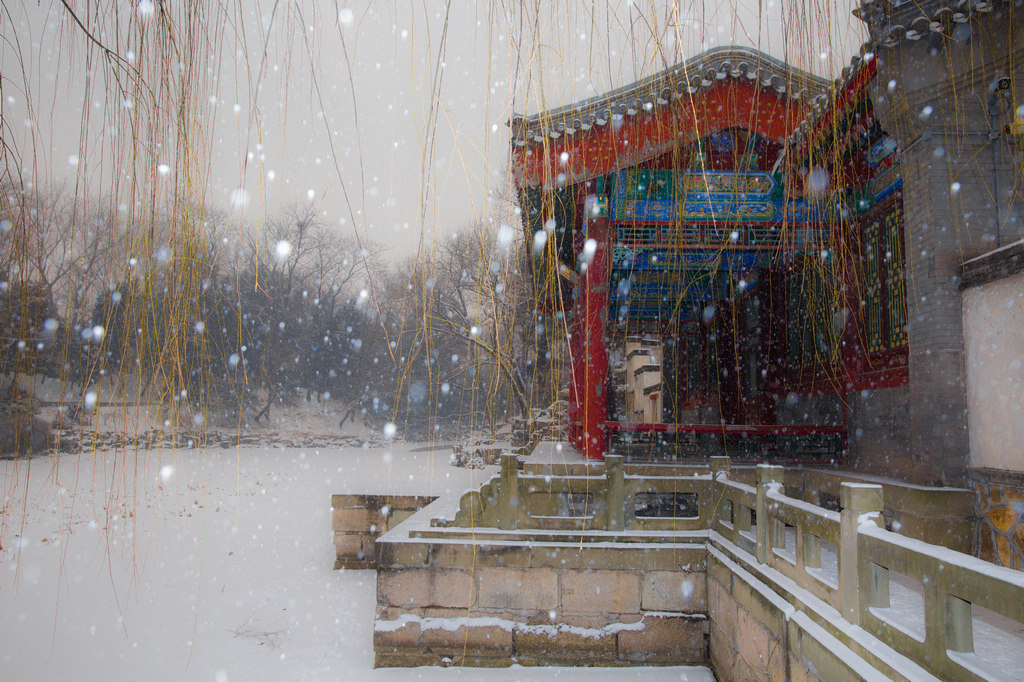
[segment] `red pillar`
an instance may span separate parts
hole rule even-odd
[[[568,435],[569,441],[578,451],[583,452],[582,427],[582,419],[583,389],[585,382],[585,372],[583,359],[584,351],[584,345],[583,340],[585,336],[582,323],[583,295],[582,282],[578,282],[578,289],[574,292],[573,307],[573,313],[569,322],[569,345],[571,368],[571,380],[569,388],[568,421]]]
[[[575,392],[578,400],[579,428],[577,447],[587,459],[603,459],[608,450],[608,435],[606,430],[608,381],[608,357],[605,337],[608,314],[610,265],[609,258],[609,222],[606,199],[597,198],[592,209],[586,211],[586,241],[593,240],[594,250],[585,270],[581,273],[577,303],[577,333],[581,338],[573,357]],[[589,249],[585,244],[584,255]]]

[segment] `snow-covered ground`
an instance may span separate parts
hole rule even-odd
[[[110,451],[0,462],[0,542],[0,679],[11,680],[431,680],[622,679],[623,669],[372,669],[372,633],[376,579],[373,571],[332,571],[334,553],[330,525],[330,494],[346,492],[441,493],[478,485],[492,470],[467,470],[448,466],[450,448],[397,444],[393,447],[324,449],[272,448],[188,450]],[[712,680],[704,668],[648,668],[642,672],[646,680]]]

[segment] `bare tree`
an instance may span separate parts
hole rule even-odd
[[[327,366],[337,354],[337,348],[342,342],[339,327],[343,304],[355,298],[355,288],[364,281],[364,272],[379,266],[379,247],[372,245],[363,250],[354,239],[339,234],[324,224],[312,207],[291,206],[280,219],[269,222],[263,231],[249,230],[246,260],[240,280],[240,295],[245,308],[254,318],[251,325],[261,345],[259,380],[261,388],[266,394],[266,402],[256,417],[267,415],[273,402],[287,400],[293,388],[304,387],[308,397],[324,393],[333,376]]]
[[[409,291],[424,293],[417,298],[405,296],[416,313],[405,318],[417,320],[407,328],[416,341],[407,350],[406,365],[421,366],[417,359],[424,356],[428,380],[433,385],[441,383],[461,393],[463,409],[484,416],[491,422],[508,415],[504,405],[509,401],[524,415],[528,410],[527,383],[523,375],[524,350],[522,328],[529,316],[522,281],[522,243],[508,226],[495,227],[486,223],[468,227],[438,245],[430,258],[410,269]],[[445,367],[444,371],[431,371],[435,367]],[[443,361],[451,357],[450,366]]]

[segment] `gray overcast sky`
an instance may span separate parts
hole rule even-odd
[[[292,203],[312,202],[325,222],[386,245],[394,259],[412,255],[420,245],[488,215],[487,191],[500,185],[508,154],[507,120],[512,112],[532,112],[598,94],[641,78],[708,48],[728,44],[751,45],[820,74],[835,76],[865,38],[861,23],[850,15],[851,0],[734,0],[730,2],[668,2],[649,0],[598,2],[367,2],[211,2],[224,22],[209,70],[210,98],[198,121],[210,146],[206,203],[250,222],[263,220]],[[123,104],[106,97],[102,87],[86,88],[87,73],[104,65],[85,63],[80,33],[70,25],[60,3],[4,2],[11,15],[0,23],[6,42],[0,53],[5,125],[26,135],[19,143],[27,170],[39,184],[81,176],[90,192],[106,192],[112,167],[103,112]],[[128,12],[95,14],[90,30],[115,49]],[[83,107],[95,112],[83,125]]]

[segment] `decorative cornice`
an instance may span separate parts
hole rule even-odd
[[[554,109],[526,116],[514,114],[509,122],[512,132],[512,145],[521,147],[589,130],[594,126],[605,126],[614,120],[649,112],[705,90],[726,79],[741,79],[790,98],[807,103],[820,101],[829,86],[829,81],[794,67],[752,48],[729,46],[714,48],[647,78],[592,98]]]
[[[835,112],[837,105],[844,105],[858,93],[875,75],[874,53],[870,49],[870,43],[865,43],[860,50],[860,54],[852,57],[850,63],[842,71],[840,76],[830,83],[826,90],[815,98],[805,119],[801,122],[788,141],[787,147],[798,152],[796,156],[801,156],[806,150],[807,145],[813,142],[827,118]]]
[[[985,284],[1018,274],[1024,270],[1024,240],[1020,240],[966,261],[961,265],[961,277],[960,286],[961,290]]]
[[[1007,0],[863,0],[853,13],[868,24],[873,48],[877,50],[892,48],[904,41],[917,41],[929,35],[954,36],[957,26],[969,22],[972,17],[989,14],[1000,5],[1005,4]]]

